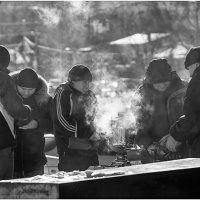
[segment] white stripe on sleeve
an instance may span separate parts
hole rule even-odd
[[[60,102],[62,93],[63,91],[62,87],[61,89],[58,89],[57,93],[56,102],[56,106],[57,116],[59,121],[63,127],[69,131],[74,132],[76,131],[76,127],[72,125],[68,122],[67,121],[63,116],[62,114],[62,110]]]
[[[73,107],[72,94],[70,94],[70,104],[71,108],[70,106],[70,111],[69,115],[71,116],[72,115]]]

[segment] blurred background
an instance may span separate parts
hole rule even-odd
[[[68,70],[76,63],[82,63],[88,66],[93,72],[95,76],[96,84],[106,88],[102,91],[103,95],[113,95],[108,88],[116,88],[119,84],[121,90],[123,87],[124,82],[128,88],[134,87],[143,76],[147,65],[152,58],[166,57],[173,68],[178,71],[179,75],[184,79],[188,79],[188,75],[184,68],[183,62],[187,51],[191,46],[195,46],[200,44],[200,22],[199,18],[200,12],[200,2],[190,1],[112,1],[32,1],[0,1],[0,43],[8,48],[12,57],[12,61],[10,67],[11,72],[28,66],[33,68],[47,79],[53,91],[57,84],[66,80]],[[118,82],[108,86],[106,82],[112,78]]]

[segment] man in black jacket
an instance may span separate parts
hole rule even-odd
[[[14,119],[21,121],[28,119],[30,115],[30,107],[23,104],[21,99],[17,93],[16,88],[15,90],[14,84],[10,76],[8,75],[9,71],[7,68],[10,62],[10,55],[8,51],[4,46],[0,46],[0,125],[0,180],[11,179],[13,176],[14,159],[13,154],[13,148],[15,145],[15,137],[16,139],[14,128]]]
[[[99,165],[97,151],[94,147],[94,135],[95,133],[94,122],[96,103],[96,98],[93,92],[89,90],[89,85],[92,80],[92,75],[88,68],[82,65],[76,65],[69,71],[68,80],[67,82],[62,84],[56,89],[53,101],[53,126],[57,148],[59,156],[59,162],[58,169],[61,171],[69,171],[78,170],[82,171],[87,169],[91,166],[95,166]]]
[[[170,132],[170,136],[167,141],[166,146],[170,151],[175,152],[176,152],[178,148],[181,143],[187,142],[189,148],[188,149],[188,156],[191,157],[200,157],[200,47],[195,47],[190,49],[186,57],[185,62],[185,68],[189,70],[190,76],[192,77],[189,83],[186,93],[184,104],[184,115],[180,117],[178,121],[171,127]]]

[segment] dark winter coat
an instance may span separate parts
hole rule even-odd
[[[15,172],[20,172],[24,171],[26,173],[39,169],[41,166],[45,165],[47,161],[44,152],[44,147],[45,143],[44,132],[52,132],[53,128],[50,113],[50,109],[52,97],[48,93],[48,86],[44,78],[38,75],[39,79],[39,84],[37,89],[36,87],[36,92],[28,98],[23,98],[23,102],[28,105],[32,108],[32,112],[31,116],[29,120],[22,123],[17,123],[18,126],[22,126],[29,123],[33,119],[38,122],[38,127],[34,129],[23,130],[23,129],[16,128],[17,142],[17,146],[15,150]],[[19,74],[19,72],[16,72],[11,75],[14,81],[16,81]]]
[[[170,133],[177,141],[181,141],[182,142],[187,140],[190,144],[195,138],[195,137],[200,136],[200,86],[200,67],[198,67],[194,72],[192,78],[189,83],[186,93],[184,104],[184,115],[180,118],[177,121],[170,129]]]
[[[0,71],[0,101],[3,106],[3,107],[10,116],[12,120],[16,119],[22,121],[20,120],[25,120],[29,118],[30,114],[30,109],[28,106],[24,105],[20,96],[18,95],[14,85],[14,83],[9,75],[5,73]],[[0,149],[2,149],[15,146],[15,134],[9,127],[7,122],[1,112],[0,113],[0,125],[1,123],[0,130]],[[14,120],[13,123],[14,125]]]
[[[169,86],[164,92],[160,92],[154,89],[152,84],[144,83],[139,89],[139,93],[142,99],[141,102],[139,115],[138,120],[138,131],[136,137],[136,142],[138,145],[142,145],[147,148],[152,142],[158,142],[161,138],[169,133],[170,126],[183,114],[183,104],[186,88],[186,83],[181,80],[175,72],[171,72],[171,81]]]
[[[60,159],[64,155],[68,155],[78,160],[79,158],[82,159],[83,154],[85,157],[82,162],[89,162],[89,165],[98,165],[98,159],[96,150],[69,149],[68,146],[69,142],[69,138],[76,138],[89,139],[95,131],[93,124],[94,114],[95,114],[96,98],[94,94],[91,91],[87,94],[83,94],[71,87],[68,82],[60,85],[56,90],[55,95],[53,101],[53,113],[54,131],[58,152]]]

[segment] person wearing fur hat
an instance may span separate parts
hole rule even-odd
[[[78,170],[83,171],[87,169],[91,166],[98,166],[99,164],[97,152],[96,148],[94,120],[95,114],[96,102],[97,104],[96,98],[94,94],[89,88],[90,82],[92,82],[92,75],[89,69],[83,65],[79,64],[71,68],[68,75],[68,81],[58,86],[58,88],[56,89],[53,101],[53,118],[54,132],[59,158],[58,170],[63,171],[69,171]]]
[[[200,157],[200,47],[192,47],[188,52],[185,59],[185,68],[189,71],[191,78],[187,89],[185,98],[184,103],[184,111],[183,116],[180,117],[173,125],[170,129],[170,136],[167,141],[166,146],[169,150],[174,152],[179,151],[178,147],[183,143],[186,142],[188,145],[188,157]]]
[[[183,114],[183,99],[185,94],[186,88],[186,83],[181,80],[175,71],[172,71],[171,67],[168,63],[166,59],[162,58],[163,59],[155,59],[150,62],[146,72],[145,78],[142,85],[139,87],[138,91],[141,96],[141,100],[140,105],[138,121],[138,129],[137,134],[135,139],[137,144],[142,147],[141,158],[141,162],[144,163],[153,162],[153,155],[151,151],[153,148],[154,143],[158,142],[165,136],[169,133],[170,126]]]
[[[13,178],[14,161],[14,157],[13,150],[15,146],[16,140],[14,125],[14,119],[21,121],[29,119],[30,114],[31,110],[29,106],[23,104],[21,97],[18,95],[13,82],[10,76],[8,75],[9,71],[7,68],[10,62],[10,55],[8,51],[5,46],[0,46],[0,124],[1,122],[0,131],[0,180],[11,179]]]
[[[52,98],[48,92],[48,86],[46,80],[40,75],[36,73],[32,68],[26,68],[20,71],[16,71],[10,74],[15,84],[18,93],[22,98],[24,103],[28,105],[32,108],[32,113],[30,119],[26,121],[22,122],[16,122],[17,145],[15,149],[14,178],[32,177],[33,176],[40,175],[44,173],[44,166],[47,161],[44,152],[44,147],[45,143],[44,132],[52,132],[53,129],[52,124],[50,112],[50,105]]]

